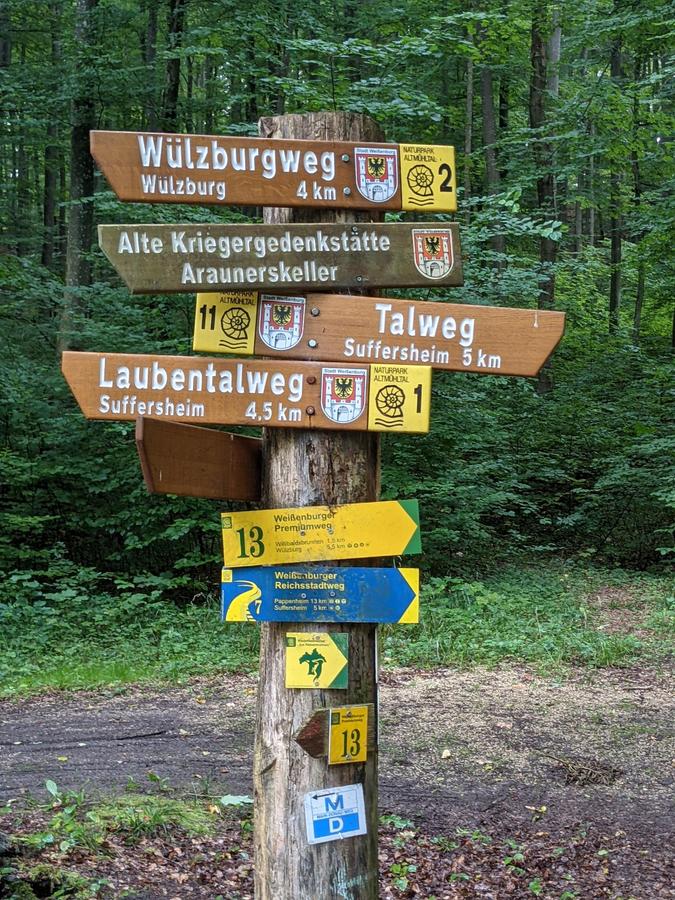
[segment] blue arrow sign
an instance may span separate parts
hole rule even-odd
[[[419,619],[419,570],[410,568],[321,567],[302,565],[286,565],[243,568],[222,570],[221,599],[221,618],[226,621],[418,623]]]

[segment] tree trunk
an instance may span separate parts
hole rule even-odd
[[[56,234],[56,218],[59,164],[59,133],[57,117],[53,115],[47,127],[47,139],[44,154],[43,224],[43,236],[41,258],[42,265],[46,267],[52,267]],[[60,17],[60,7],[58,3],[50,3],[51,55],[52,71],[56,74],[59,68],[61,60]]]
[[[52,120],[47,127],[47,142],[44,153],[44,182],[43,205],[43,236],[41,258],[42,265],[49,268],[53,263],[56,222],[56,201],[59,158],[58,135],[58,124]]]
[[[634,238],[638,255],[638,262],[637,281],[632,333],[633,344],[638,345],[640,337],[641,318],[645,292],[645,284],[646,268],[644,258],[642,258],[640,245],[644,235],[644,231],[636,231]],[[641,206],[642,184],[639,156],[637,150],[639,138],[639,99],[636,91],[633,101],[633,123],[634,145],[631,151],[631,165],[633,176],[635,205],[638,210]],[[634,78],[637,84],[642,73],[642,60],[638,57],[635,62]]]
[[[487,186],[489,194],[497,194],[500,190],[500,176],[497,164],[496,151],[496,140],[497,142],[495,111],[493,93],[493,79],[492,70],[486,65],[481,67],[480,78],[482,114],[482,128],[486,169]],[[491,239],[492,248],[495,254],[499,255],[495,263],[495,268],[502,269],[505,264],[503,257],[506,251],[505,234],[494,234]]]
[[[537,172],[537,186],[538,208],[542,217],[550,218],[555,216],[555,179],[553,150],[544,137],[544,128],[546,123],[545,106],[546,91],[548,82],[547,49],[543,36],[546,12],[546,3],[538,3],[533,12],[531,36],[531,71],[529,109],[529,123],[534,132],[533,139],[534,156]],[[555,276],[554,267],[557,256],[557,242],[543,235],[540,239],[540,260],[543,280],[540,287],[537,307],[550,310],[555,304]],[[546,364],[539,373],[537,389],[540,394],[547,394],[552,388],[550,370]]]
[[[176,132],[178,124],[178,98],[179,94],[181,61],[178,55],[173,56],[167,60],[164,102],[163,109],[163,126],[166,131]],[[167,42],[168,50],[174,53],[181,49],[183,41],[186,15],[187,0],[169,0],[169,26]]]
[[[11,64],[12,50],[12,32],[11,27],[10,4],[7,0],[0,0],[0,69],[9,68]]]
[[[593,149],[589,159],[588,180],[589,200],[587,224],[587,233],[589,246],[594,247],[596,238],[595,191],[595,150]],[[596,128],[595,123],[591,121],[589,132],[593,148],[595,144]]]
[[[468,57],[466,67],[466,93],[464,143],[464,191],[465,223],[469,226],[471,215],[470,209],[471,185],[471,163],[473,128],[473,102],[474,88],[473,59]]]
[[[95,125],[94,87],[91,76],[88,72],[89,61],[83,57],[95,49],[93,14],[99,0],[77,0],[75,30],[75,43],[84,56],[76,62],[77,70],[76,92],[72,105],[72,122],[70,164],[70,188],[66,259],[66,287],[57,345],[59,352],[72,347],[74,318],[80,309],[80,297],[77,289],[91,283],[91,271],[89,255],[93,239],[94,212],[92,199],[94,190],[94,172],[93,159],[89,151],[89,132]]]
[[[621,176],[616,162],[612,162],[612,166],[610,174],[610,207],[611,211],[609,228],[610,232],[610,281],[609,304],[609,333],[616,333],[619,326],[619,315],[621,300],[622,229],[622,218],[620,210],[621,198]],[[618,84],[621,74],[621,39],[619,35],[612,43],[610,62],[610,74],[614,83]]]
[[[311,758],[293,741],[293,735],[318,708],[377,702],[376,665],[376,625],[334,624],[327,626],[270,623],[261,625],[261,657],[254,764],[255,820],[255,895],[258,900],[316,900],[349,896],[350,900],[376,900],[378,895],[377,812],[377,752],[369,753],[367,763],[327,766],[325,760]],[[263,505],[268,508],[323,504],[339,504],[377,499],[379,488],[378,439],[372,434],[269,429],[264,432],[263,475]],[[289,690],[284,687],[284,636],[290,630],[347,632],[349,636],[349,690]],[[366,835],[314,845],[307,843],[303,802],[308,791],[363,782],[368,831]],[[345,113],[318,113],[261,119],[259,128],[264,137],[361,141],[379,141],[383,137],[373,121],[363,116]],[[314,221],[369,221],[368,214],[305,210],[265,209],[265,222]]]
[[[143,43],[143,59],[146,69],[146,79],[147,83],[144,107],[144,116],[147,128],[151,131],[157,130],[158,124],[158,114],[156,63],[158,16],[158,0],[147,0],[147,21]]]

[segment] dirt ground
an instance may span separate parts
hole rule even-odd
[[[564,834],[583,827],[633,842],[637,859],[656,856],[666,864],[672,857],[673,798],[672,787],[675,762],[674,701],[669,673],[653,669],[573,671],[562,678],[543,678],[520,667],[465,672],[396,670],[382,673],[380,696],[380,812],[406,817],[430,834],[455,834],[457,829],[498,829],[499,834]],[[205,782],[222,793],[250,794],[256,679],[248,676],[222,676],[217,679],[193,681],[186,686],[54,695],[0,703],[0,802],[32,795],[45,800],[44,780],[53,779],[61,790],[87,788],[92,794],[125,788],[130,778],[147,787],[149,771],[178,789]],[[675,896],[662,878],[658,892],[599,893],[595,896]]]
[[[506,821],[532,820],[532,807],[547,806],[546,816],[564,825],[589,818],[624,828],[627,820],[660,838],[672,824],[672,789],[675,761],[675,701],[669,676],[664,672],[634,669],[574,672],[562,679],[546,679],[517,668],[495,670],[437,671],[432,674],[401,670],[383,673],[380,692],[380,807],[445,830],[479,821],[488,811]],[[0,703],[0,802],[30,793],[44,798],[44,781],[51,778],[62,790],[89,787],[94,793],[124,788],[129,778],[146,783],[148,770],[167,780],[172,787],[186,786],[198,777],[231,794],[250,794],[256,679],[245,676],[222,676],[215,680],[195,680],[185,687],[135,688],[116,692],[62,694]],[[587,777],[573,767],[590,765]]]

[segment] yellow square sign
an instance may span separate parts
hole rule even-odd
[[[286,632],[285,649],[286,661],[285,684],[286,688],[348,689],[348,673],[349,635],[345,633],[334,633]]]
[[[258,301],[258,292],[229,292],[197,294],[193,338],[193,349],[197,351],[225,354],[252,355],[254,351]]]
[[[426,433],[429,429],[432,369],[428,366],[405,366],[372,364],[370,370],[368,417],[368,430],[398,433],[412,432]]]
[[[453,212],[457,210],[455,159],[454,147],[439,145],[419,145],[401,144],[400,148],[402,197],[402,209],[407,210],[426,210],[436,212],[446,211]]]
[[[367,758],[368,726],[368,706],[349,706],[329,709],[329,746],[328,761],[329,765],[359,762],[365,762]]]

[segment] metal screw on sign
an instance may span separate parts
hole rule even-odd
[[[342,154],[341,159],[345,163],[350,161],[350,155],[346,153],[344,154]]]
[[[311,310],[311,315],[314,317],[318,317],[320,314],[320,309],[316,307],[312,307]]]
[[[308,342],[308,346],[313,349],[317,347],[318,346],[318,342],[314,339],[310,339]]]
[[[306,408],[306,412],[308,416],[312,416],[315,415],[315,409],[313,406],[309,406]]]
[[[348,187],[343,188],[343,190],[344,196],[350,196],[351,194],[351,189]]]

